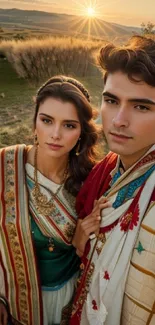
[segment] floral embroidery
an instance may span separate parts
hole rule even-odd
[[[137,205],[134,212],[133,216],[130,223],[129,228],[131,230],[133,230],[134,226],[137,227],[139,219],[139,206]]]
[[[57,211],[57,215],[55,212],[54,218],[55,222],[59,225],[64,224],[66,223],[65,218],[64,216],[60,214],[59,210],[56,208],[55,208]],[[53,218],[53,213],[52,216]]]
[[[68,239],[71,240],[73,236],[75,230],[75,226],[74,226],[68,222],[67,223],[64,228],[64,232]]]
[[[127,229],[128,231],[130,220],[131,222],[133,215],[132,212],[128,213],[125,215],[123,217],[121,221],[120,226],[121,231],[125,231],[126,233]]]
[[[139,217],[139,208],[138,205],[134,211],[134,213],[132,212],[127,212],[122,218],[120,222],[120,227],[121,231],[124,231],[125,232],[129,230],[133,230],[134,226],[136,227],[138,225]]]
[[[104,275],[104,279],[109,280],[110,280],[110,277],[108,271],[105,271]]]
[[[92,303],[92,309],[94,310],[98,310],[98,308],[95,300],[93,300]]]
[[[14,165],[14,150],[11,150],[6,152],[6,175],[9,177],[6,177],[6,181],[5,200],[7,202],[6,207],[6,217],[8,222],[13,222],[16,213],[14,205],[15,196],[14,179],[14,174],[15,170]]]

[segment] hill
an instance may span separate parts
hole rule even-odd
[[[0,9],[0,27],[5,28],[15,29],[17,32],[23,29],[31,30],[36,31],[42,31],[46,33],[59,34],[75,36],[82,36],[88,35],[89,25],[89,21],[84,17],[65,14],[52,13],[34,10],[20,10],[15,8],[13,9]],[[91,25],[91,30],[90,32],[91,36],[98,38],[105,38],[110,39],[116,37],[123,37],[128,36],[128,37],[134,33],[140,32],[140,28],[121,25],[107,22],[101,19],[97,19],[97,22],[94,21]]]

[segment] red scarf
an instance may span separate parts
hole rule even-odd
[[[76,209],[79,216],[79,218],[83,219],[85,217],[90,214],[93,208],[94,200],[99,198],[108,190],[111,179],[111,177],[110,173],[114,168],[116,164],[117,160],[117,155],[111,152],[105,157],[105,159],[95,166],[85,182],[77,197],[76,205]]]

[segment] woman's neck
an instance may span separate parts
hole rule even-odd
[[[37,162],[37,170],[39,171],[46,177],[54,182],[58,184],[60,184],[63,182],[64,178],[64,174],[67,167],[68,161],[68,156],[62,156],[61,158],[53,157],[50,156],[45,154],[42,149],[38,145]],[[27,162],[31,163],[35,168],[35,155],[36,149],[34,145],[31,150],[28,153],[28,157]]]

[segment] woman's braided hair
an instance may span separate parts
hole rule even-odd
[[[89,102],[90,102],[90,98],[88,90],[83,86],[83,84],[76,80],[76,79],[65,76],[55,76],[57,77],[53,77],[48,80],[38,89],[37,96],[41,93],[44,88],[53,84],[54,83],[59,82],[59,83],[61,82],[62,84],[67,82],[68,83],[72,84],[73,85],[78,88],[81,92],[86,98],[88,101]]]

